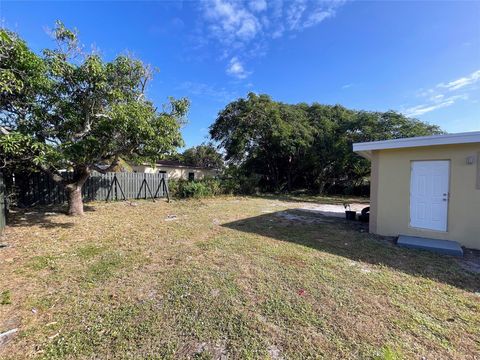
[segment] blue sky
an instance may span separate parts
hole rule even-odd
[[[217,0],[201,2],[125,2],[121,1],[87,2],[12,2],[0,0],[0,18],[4,26],[17,32],[37,51],[54,45],[47,32],[58,18],[69,27],[77,28],[86,50],[94,48],[108,60],[127,51],[160,69],[148,90],[148,96],[160,105],[170,96],[188,96],[192,104],[188,123],[182,131],[188,147],[198,144],[208,139],[208,127],[227,103],[252,91],[271,95],[276,100],[291,103],[303,102],[338,103],[350,108],[382,111],[393,109],[440,126],[450,132],[480,130],[480,2],[388,1],[371,2],[359,1],[271,1],[257,0],[247,1]]]

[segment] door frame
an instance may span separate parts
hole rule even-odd
[[[451,184],[451,174],[452,168],[451,163],[451,159],[418,159],[414,160],[410,160],[409,190],[408,207],[408,227],[412,229],[424,231],[436,232],[441,233],[447,233],[449,230],[449,218],[450,206]],[[411,216],[412,178],[413,167],[413,163],[418,162],[436,162],[438,161],[443,161],[448,163],[448,186],[447,197],[448,201],[447,202],[446,221],[445,230],[430,229],[426,228],[416,227],[411,225],[412,221]]]

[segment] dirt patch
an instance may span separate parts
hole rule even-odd
[[[275,216],[280,217],[280,218],[294,222],[312,223],[316,223],[326,222],[330,221],[323,216],[319,217],[317,216],[313,216],[307,212],[303,210],[290,210],[292,211],[287,211],[279,212],[275,213]]]

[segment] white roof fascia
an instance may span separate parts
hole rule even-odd
[[[366,155],[374,150],[395,149],[402,148],[419,147],[439,145],[464,144],[467,143],[480,143],[480,131],[470,132],[452,134],[448,134],[428,136],[378,141],[358,143],[353,143],[353,151],[354,151],[362,155]]]

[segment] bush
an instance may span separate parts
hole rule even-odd
[[[172,197],[181,198],[199,198],[212,196],[224,194],[225,192],[219,179],[207,178],[209,179],[198,180],[194,181],[180,180],[169,180],[169,190]]]
[[[222,180],[221,184],[225,194],[244,195],[251,195],[259,193],[259,182],[258,178],[254,176],[250,177],[243,176],[238,178],[229,177]]]
[[[225,172],[221,178],[207,178],[200,180],[188,181],[183,179],[179,180],[169,180],[169,189],[171,197],[180,198],[198,198],[221,195],[227,194],[230,195],[247,195],[258,194],[260,190],[259,182],[261,178],[255,174],[246,174],[236,168],[231,168]]]
[[[223,189],[225,194],[244,195],[249,195],[256,194],[260,192],[260,177],[256,174],[248,174],[243,171],[240,168],[231,166],[224,171],[224,177],[222,178],[221,185]]]

